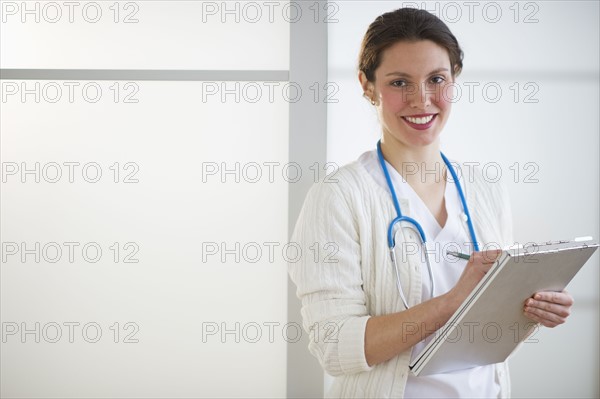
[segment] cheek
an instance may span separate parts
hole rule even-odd
[[[383,111],[386,112],[396,113],[404,109],[407,105],[406,97],[401,91],[397,90],[385,89],[381,89],[380,93],[382,104]]]
[[[437,106],[442,110],[450,110],[452,105],[455,100],[455,89],[453,84],[449,84],[440,88],[438,92],[435,97],[435,101]]]

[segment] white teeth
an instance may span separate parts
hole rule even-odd
[[[405,119],[412,123],[417,124],[424,124],[428,123],[433,119],[434,115],[428,115],[430,116],[422,117],[410,117],[406,116]]]

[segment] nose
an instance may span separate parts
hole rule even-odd
[[[431,100],[434,93],[429,89],[425,83],[417,84],[412,86],[412,90],[410,90],[408,101],[410,106],[414,108],[421,109],[425,109],[431,105]]]

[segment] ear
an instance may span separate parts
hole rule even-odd
[[[461,71],[457,65],[455,65],[452,76],[452,82],[454,83],[456,79],[460,73]]]
[[[362,87],[364,95],[371,99],[373,98],[374,85],[370,82],[368,80],[365,73],[363,71],[359,71],[358,77]]]

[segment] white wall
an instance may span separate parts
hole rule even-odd
[[[598,73],[599,35],[597,2],[478,2],[470,17],[468,2],[429,2],[423,7],[423,2],[351,1],[338,3],[337,22],[329,24],[329,80],[338,86],[337,101],[328,106],[328,160],[341,165],[357,158],[362,152],[373,149],[380,133],[376,114],[364,98],[356,76],[357,58],[362,36],[373,19],[382,13],[412,4],[429,10],[444,19],[461,44],[465,53],[463,73],[458,81],[466,91],[469,84],[480,84],[471,102],[465,94],[453,105],[453,113],[442,136],[443,149],[448,156],[459,160],[498,164],[510,191],[515,229],[515,239],[520,242],[566,239],[581,235],[599,236],[599,160]],[[539,343],[524,345],[510,361],[514,397],[598,397],[600,391],[597,378],[599,346],[598,315],[598,257],[597,253],[568,286],[577,301],[568,323],[553,330],[543,329],[538,335]],[[494,89],[486,93],[481,90],[486,84],[501,88],[502,93],[494,103]],[[515,162],[520,173],[515,176]],[[514,99],[518,87],[519,99]]]
[[[129,8],[122,1],[119,23],[114,23],[113,2],[100,2],[104,17],[97,23],[86,22],[76,8],[74,24],[65,18],[55,24],[30,16],[24,21],[3,11],[1,67],[25,69],[163,69],[167,79],[171,69],[213,71],[213,81],[18,80],[2,79],[1,154],[5,180],[2,184],[2,218],[1,319],[4,336],[1,345],[1,397],[283,397],[286,392],[286,338],[298,332],[284,329],[287,319],[287,270],[281,247],[288,241],[288,185],[280,173],[288,158],[288,102],[279,90],[253,103],[253,91],[235,90],[235,85],[252,83],[264,88],[263,82],[225,82],[235,92],[222,100],[220,94],[202,98],[206,82],[220,87],[221,70],[262,71],[288,71],[289,23],[280,16],[255,23],[207,14],[203,23],[202,2],[146,1]],[[95,162],[103,174],[97,184],[84,181],[80,165]],[[95,263],[85,260],[80,249],[88,242],[102,248],[101,259]],[[12,254],[12,243],[25,243],[27,250],[40,243],[38,264],[33,255]],[[235,249],[222,260],[220,251],[203,259],[203,243]],[[42,175],[38,183],[33,175],[10,174],[11,166],[34,168],[38,162]],[[97,86],[103,91],[97,102],[89,102],[80,91],[85,83],[91,83],[89,97]],[[33,93],[21,100],[22,83],[29,89],[40,83],[38,103]],[[221,175],[222,168],[234,169],[237,162],[242,175],[238,183],[235,174]],[[70,183],[65,162],[80,162]],[[64,242],[78,243],[71,263]],[[60,164],[63,176],[57,183],[51,183],[56,171],[52,163]],[[215,162],[220,173],[203,176],[203,167],[212,167]],[[274,162],[274,180],[270,181],[264,162]],[[121,19],[135,10],[136,23],[124,24]],[[77,85],[72,103],[68,97],[68,81]],[[244,166],[260,164],[262,177],[253,184],[256,168]],[[62,99],[52,103],[57,87],[64,90]],[[53,264],[56,245],[64,250],[59,260]],[[77,323],[70,341],[68,323]],[[276,248],[272,259],[265,241]],[[113,163],[118,162],[120,174],[116,179]],[[35,331],[39,332],[23,335],[23,327]],[[119,256],[116,260],[114,243],[118,242]],[[92,344],[98,327],[102,335]]]

